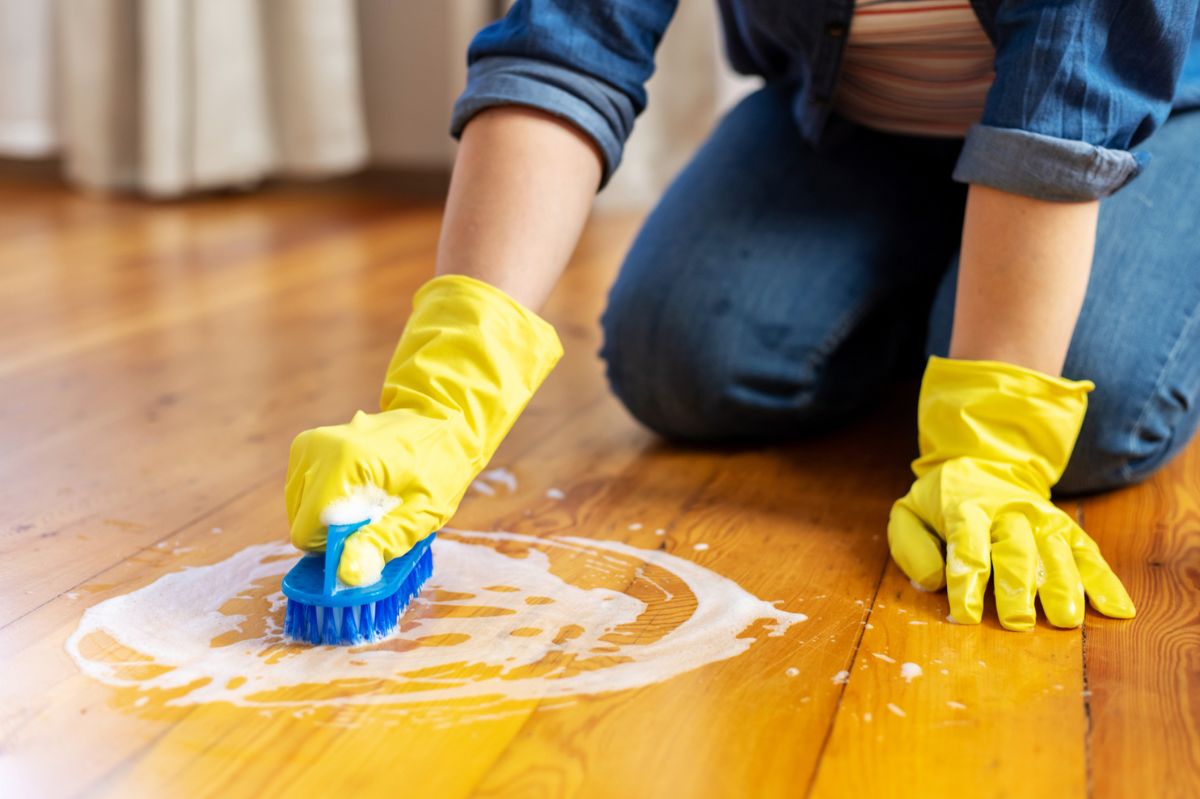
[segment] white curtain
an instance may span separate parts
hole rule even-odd
[[[371,164],[393,172],[449,170],[455,147],[447,132],[450,109],[464,81],[467,42],[497,11],[493,0],[105,0],[0,0],[0,157],[61,156],[68,178],[83,185],[169,198],[208,188],[251,185],[270,175],[319,176],[354,171],[369,158]],[[653,203],[674,173],[685,163],[720,113],[757,81],[735,78],[723,61],[713,0],[684,0],[659,51],[647,109],[634,128],[620,171],[598,200],[602,208],[643,208]]]
[[[51,0],[0,0],[0,153],[18,157],[43,157],[54,153],[58,143],[58,127],[54,101],[53,18]]]
[[[12,156],[59,150],[69,179],[96,188],[137,191],[151,196],[171,197],[202,189],[253,184],[271,174],[316,176],[351,171],[365,163],[367,148],[362,109],[354,0],[0,0],[0,44],[18,39],[17,49],[6,45],[0,59],[0,150]]]

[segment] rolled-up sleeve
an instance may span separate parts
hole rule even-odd
[[[517,0],[506,16],[477,33],[468,50],[468,83],[453,108],[450,132],[457,139],[468,121],[481,110],[495,105],[522,105],[536,108],[572,123],[593,140],[603,155],[602,189],[618,165],[635,119],[646,106],[645,84],[653,72],[655,51],[675,10],[677,0]]]
[[[981,184],[1046,200],[1083,201],[1109,196],[1137,176],[1149,163],[1149,154],[1132,149],[1151,135],[1166,119],[1196,26],[1197,0],[1000,0],[990,34],[996,47],[995,74],[980,122],[970,128],[952,176],[956,181]]]

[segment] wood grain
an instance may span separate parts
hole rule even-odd
[[[0,185],[0,374],[3,378],[0,571],[0,795],[173,795],[540,796],[1190,796],[1200,793],[1197,600],[1200,456],[1196,447],[1148,484],[1082,504],[1082,519],[1129,585],[1140,611],[1132,624],[1088,616],[1085,631],[1003,632],[991,618],[975,628],[947,624],[945,594],[920,594],[890,565],[883,533],[888,507],[909,481],[913,386],[861,421],[813,440],[758,449],[671,448],[634,423],[605,388],[597,322],[608,285],[637,223],[632,217],[595,218],[547,310],[568,353],[493,460],[516,476],[517,489],[468,494],[453,527],[609,540],[694,561],[781,608],[809,616],[779,637],[761,636],[746,652],[639,688],[576,697],[512,700],[492,717],[451,702],[427,714],[343,703],[306,712],[212,704],[182,707],[86,679],[62,648],[86,608],[188,567],[219,562],[251,544],[286,540],[281,491],[287,444],[298,429],[342,420],[376,403],[379,377],[407,315],[411,291],[432,273],[437,211],[343,188],[286,190],[160,206],[85,197],[42,185]],[[650,615],[636,635],[659,636],[676,621]],[[613,590],[637,592],[637,575],[616,570]],[[117,641],[90,642],[105,658],[124,656]],[[919,663],[922,675],[906,682],[902,663]],[[567,561],[563,579],[586,576]],[[410,613],[434,612],[427,596]]]
[[[1140,486],[1086,500],[1082,511],[1087,528],[1127,587],[1138,609],[1135,623],[1126,625],[1089,613],[1085,627],[1084,660],[1088,699],[1092,797],[1107,799],[1137,795],[1178,798],[1200,796],[1200,449],[1194,443],[1180,458]]]

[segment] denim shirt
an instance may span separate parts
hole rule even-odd
[[[995,79],[987,94],[981,120],[970,128],[951,178],[1048,200],[1079,201],[1109,196],[1134,178],[1150,163],[1148,153],[1132,149],[1148,138],[1174,110],[1200,107],[1200,51],[1196,0],[969,0],[979,22],[995,48]],[[473,114],[493,105],[515,104],[535,107],[573,123],[595,141],[604,157],[602,188],[619,164],[625,142],[646,102],[645,84],[653,72],[655,50],[674,13],[677,0],[518,0],[505,17],[477,33],[468,50],[468,84],[454,106],[450,133],[457,138]],[[789,87],[793,114],[803,140],[818,148],[829,117],[855,0],[717,0],[724,26],[726,51],[734,70]]]

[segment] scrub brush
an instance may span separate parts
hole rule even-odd
[[[283,633],[292,640],[318,645],[347,645],[371,642],[385,637],[395,629],[399,616],[433,572],[431,544],[436,534],[431,534],[416,544],[408,553],[387,563],[379,580],[369,586],[351,587],[340,585],[336,575],[346,537],[365,524],[366,520],[353,524],[328,526],[325,554],[312,553],[302,558],[284,577],[281,588],[288,599]]]

